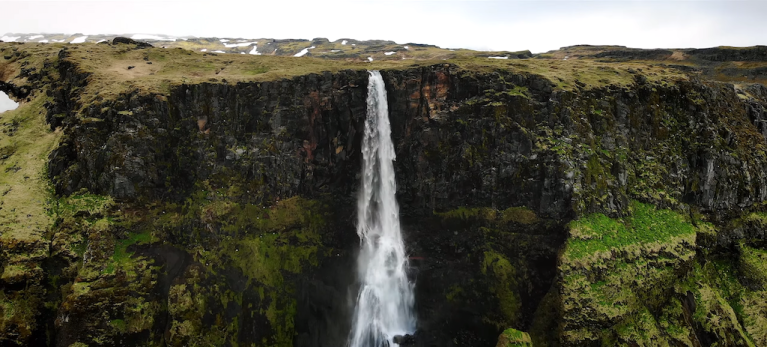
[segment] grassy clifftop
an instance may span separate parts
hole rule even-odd
[[[559,89],[570,90],[611,85],[624,86],[633,83],[636,78],[669,82],[688,78],[684,72],[645,61],[606,62],[593,59],[564,60],[552,59],[490,59],[487,53],[465,50],[446,56],[426,54],[405,59],[373,60],[374,61],[308,57],[277,56],[232,54],[192,51],[180,48],[139,48],[130,44],[87,43],[81,44],[47,43],[0,43],[0,79],[19,87],[41,82],[44,71],[56,56],[73,65],[77,72],[87,76],[88,81],[78,93],[81,98],[72,101],[84,106],[94,101],[109,99],[125,93],[167,94],[171,86],[183,84],[210,83],[226,83],[270,81],[310,74],[334,73],[343,70],[401,69],[445,63],[451,63],[469,71],[491,72],[500,70],[545,76]]]

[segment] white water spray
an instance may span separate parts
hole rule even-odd
[[[358,217],[357,232],[361,241],[361,248],[358,260],[358,269],[361,286],[357,299],[349,340],[349,347],[381,347],[394,345],[392,340],[395,335],[413,334],[416,320],[412,312],[414,300],[413,285],[409,282],[406,272],[408,265],[400,227],[398,206],[395,197],[396,185],[393,164],[395,153],[392,141],[385,86],[379,71],[369,71],[369,78],[365,130],[362,147],[363,161],[361,189],[358,200]]]

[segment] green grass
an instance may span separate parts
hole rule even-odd
[[[0,70],[12,76],[24,64],[42,67],[44,59],[54,56],[63,48],[69,52],[68,61],[74,63],[80,72],[90,73],[88,85],[82,90],[81,102],[85,105],[95,100],[107,98],[134,90],[144,93],[167,93],[172,86],[184,83],[220,82],[226,79],[228,83],[269,81],[322,72],[337,72],[342,70],[395,69],[447,63],[455,64],[464,69],[482,72],[493,72],[502,70],[520,73],[541,75],[552,81],[556,88],[573,90],[577,87],[576,81],[590,88],[608,85],[627,85],[633,83],[633,74],[628,70],[641,68],[650,81],[681,79],[687,78],[683,74],[667,71],[643,62],[604,63],[591,60],[567,61],[544,59],[508,60],[489,59],[484,56],[489,53],[464,50],[453,51],[432,47],[413,47],[409,50],[404,50],[403,45],[391,44],[368,51],[360,47],[344,46],[336,42],[320,44],[311,54],[325,58],[237,54],[215,54],[179,49],[150,48],[137,50],[128,45],[83,44],[75,45],[29,43],[22,45],[0,44],[2,50],[16,49],[22,52],[22,56],[0,64]],[[296,52],[312,44],[309,42],[280,43],[280,49]],[[510,95],[529,97],[529,92],[523,87],[516,87],[505,92]],[[331,58],[337,54],[348,54],[353,52],[355,58],[349,59]],[[178,43],[192,49],[197,49],[194,43]],[[388,50],[399,52],[391,56],[383,55]],[[269,46],[261,42],[259,48],[267,50]],[[369,55],[375,59],[372,63],[365,61]],[[332,53],[336,48],[343,52]],[[144,58],[153,63],[148,65]]]
[[[114,201],[111,197],[99,195],[91,194],[84,190],[68,197],[64,197],[55,202],[52,211],[56,216],[63,217],[70,217],[81,212],[86,212],[92,215],[105,214],[110,207],[114,205]]]
[[[533,347],[532,341],[528,333],[524,332],[511,328],[510,328],[503,331],[499,337],[497,347]]]
[[[767,291],[767,251],[742,245],[741,248],[740,262],[739,267],[742,274],[744,276],[755,286]]]
[[[597,252],[620,251],[629,245],[656,243],[664,243],[676,237],[695,235],[696,229],[680,214],[670,210],[658,210],[654,206],[635,201],[631,204],[633,213],[630,217],[623,219],[613,219],[599,213],[589,215],[570,223],[570,231],[572,238],[568,241],[565,256],[570,259],[578,259]]]
[[[142,232],[129,234],[127,238],[118,240],[115,243],[114,253],[113,254],[111,260],[104,269],[104,272],[108,274],[114,273],[115,269],[120,267],[124,267],[130,264],[130,260],[133,253],[127,250],[129,246],[136,244],[144,244],[152,242],[152,238],[151,233],[147,230]]]
[[[45,170],[48,155],[55,146],[61,133],[50,131],[45,121],[44,96],[33,97],[32,102],[24,103],[17,109],[0,114],[0,148],[12,148],[7,158],[0,161],[0,232],[2,240],[14,239],[19,240],[35,240],[51,225],[52,221],[47,211],[50,194],[50,187]]]
[[[750,336],[749,332],[763,331],[765,319],[755,325],[749,323],[756,312],[756,319],[766,311],[759,312],[759,307],[767,307],[765,292],[752,292],[743,287],[737,277],[737,269],[729,259],[714,259],[704,264],[696,264],[686,278],[678,284],[681,293],[692,292],[695,298],[696,309],[692,316],[693,321],[710,334],[733,341],[732,345],[754,346],[754,336]],[[746,299],[753,298],[751,294],[756,294],[757,300],[750,302]],[[758,341],[765,342],[764,337],[760,338],[756,335]]]
[[[517,323],[521,313],[521,308],[522,302],[516,290],[516,286],[517,270],[504,255],[493,251],[485,251],[482,267],[482,275],[489,279],[490,285],[490,289],[495,295],[497,299],[498,309],[501,314],[500,320],[490,319],[485,319],[500,328]]]
[[[600,213],[590,214],[570,223],[570,237],[566,244],[559,267],[562,277],[561,293],[564,304],[564,323],[563,336],[565,341],[600,340],[607,345],[616,345],[642,341],[640,345],[654,345],[661,343],[652,336],[658,335],[643,333],[656,325],[646,314],[646,310],[657,311],[664,305],[678,278],[676,274],[684,269],[694,259],[696,228],[680,214],[670,210],[657,209],[652,205],[631,201],[631,216],[620,219],[608,217]]]

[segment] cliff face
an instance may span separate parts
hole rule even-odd
[[[396,173],[403,228],[411,257],[420,330],[415,339],[420,346],[493,345],[507,327],[527,332],[535,345],[765,345],[767,326],[765,226],[767,88],[679,78],[662,79],[636,70],[625,83],[586,84],[576,79],[574,88],[561,88],[562,79],[511,69],[472,69],[449,64],[384,70],[396,153]],[[276,81],[226,83],[222,81],[172,85],[166,93],[135,90],[86,102],[82,94],[94,78],[64,53],[49,57],[46,66],[13,88],[30,87],[30,101],[3,119],[3,132],[50,127],[57,146],[36,149],[46,157],[46,175],[31,179],[51,183],[45,216],[33,232],[26,232],[21,214],[3,232],[0,340],[8,345],[260,345],[335,346],[345,343],[353,294],[357,239],[354,223],[367,79],[364,69],[312,74]],[[29,164],[17,132],[3,146],[14,150],[2,163],[8,181]],[[32,201],[46,194],[19,197]],[[18,97],[8,85],[0,87]]]

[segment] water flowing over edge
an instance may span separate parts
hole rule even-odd
[[[378,71],[369,71],[367,110],[362,148],[363,157],[361,187],[358,198],[358,213],[357,232],[360,238],[361,246],[358,262],[358,277],[361,283],[352,322],[348,343],[348,347],[378,347],[394,345],[392,340],[395,335],[414,333],[416,320],[413,311],[414,298],[413,287],[407,276],[408,263],[399,222],[399,208],[395,199],[396,185],[393,162],[395,158],[394,146],[392,142],[386,92],[383,79]]]

